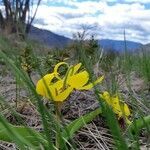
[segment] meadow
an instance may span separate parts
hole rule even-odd
[[[64,48],[64,50],[54,49],[49,49],[30,41],[15,42],[1,36],[0,39],[0,124],[0,149],[17,150],[17,149],[26,150],[71,150],[109,150],[113,149],[124,150],[145,150],[150,148],[150,69],[150,52],[144,49],[141,49],[134,53],[128,52],[126,48],[122,54],[111,51],[106,52],[96,45],[96,41],[87,43],[87,41],[78,40],[71,46]]]

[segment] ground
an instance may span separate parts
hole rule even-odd
[[[20,87],[16,86],[16,78],[12,75],[11,71],[7,70],[5,65],[0,65],[0,93],[3,97],[12,107],[16,108],[17,111],[25,121],[27,125],[34,128],[39,131],[43,130],[42,129],[41,121],[38,113],[34,105],[30,102],[30,98],[32,97],[28,91],[24,86],[20,84]],[[105,123],[105,119],[101,116],[97,116],[91,123],[87,125],[78,132],[74,137],[74,142],[78,145],[78,149],[84,150],[100,150],[98,149],[107,150],[112,149],[113,144],[112,137]],[[74,91],[69,98],[64,104],[62,109],[62,113],[64,117],[64,119],[67,123],[92,110],[93,110],[99,106],[99,104],[94,95],[94,93],[91,89],[91,91]],[[143,80],[133,72],[131,76],[131,86],[134,93],[134,98],[135,96],[137,100],[140,104],[141,97],[137,94],[144,91],[147,99],[150,99],[150,96]],[[129,93],[128,89],[123,79],[123,75],[120,74],[119,76],[121,84],[120,90],[124,96],[126,101],[130,107]],[[10,109],[5,109],[2,112],[11,123],[17,124],[17,120],[9,110]],[[142,150],[146,149],[145,145],[148,140],[148,136],[142,131],[140,141]],[[9,149],[14,150],[16,149],[14,144],[8,144],[0,143],[0,149],[4,149],[8,150]],[[43,99],[48,108],[51,109],[53,108],[53,104],[49,101],[45,99]],[[35,84],[39,78],[36,73],[32,73],[32,79]],[[149,111],[148,107],[141,107],[142,110],[146,115]]]

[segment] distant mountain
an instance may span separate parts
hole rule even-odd
[[[115,50],[119,52],[121,52],[125,50],[125,42],[120,40],[103,39],[101,40],[99,40],[99,42],[100,46],[106,50],[111,50],[109,49]],[[140,43],[131,41],[126,41],[127,52],[128,51],[136,51],[134,50],[141,48],[139,47],[144,46]]]
[[[29,36],[29,38],[37,41],[44,45],[48,46],[49,47],[55,47],[62,48],[71,42],[72,40],[68,38],[54,33],[50,31],[37,28],[33,26],[32,25],[30,32],[28,36]]]
[[[148,44],[143,45],[140,49],[141,53],[144,49],[144,51],[150,54],[150,43]]]
[[[50,31],[37,28],[33,26],[32,26],[29,34],[29,38],[37,41],[49,47],[55,47],[62,48],[74,41],[73,40],[68,38],[54,33]],[[106,50],[115,50],[119,52],[120,52],[124,51],[125,47],[125,45],[124,41],[119,40],[103,39],[102,40],[98,40],[99,45]],[[127,49],[129,51],[133,51],[140,48],[142,45],[141,43],[130,41],[126,41]]]

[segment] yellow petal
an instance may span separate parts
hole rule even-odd
[[[72,87],[68,87],[68,88],[59,93],[54,99],[54,101],[60,101],[61,102],[67,99],[67,98],[73,90],[73,88]]]
[[[45,92],[43,87],[43,83],[42,80],[39,80],[36,86],[36,92],[42,96],[45,96]]]
[[[55,83],[49,86],[48,90],[50,91],[50,95],[47,90],[46,97],[53,100],[54,101],[60,101],[61,102],[67,99],[68,95],[69,96],[73,89],[72,87],[69,87],[65,89],[63,89],[63,80],[60,80]]]
[[[124,110],[125,116],[129,117],[131,115],[130,110],[127,104],[124,104]]]
[[[106,91],[104,91],[103,94],[100,94],[101,98],[106,101],[107,104],[110,105],[111,98],[109,93]]]
[[[59,80],[61,78],[57,75],[60,74],[58,72],[58,68],[63,65],[67,65],[65,66],[69,67],[68,63],[64,62],[59,62],[61,63],[56,64],[54,68],[54,73]]]
[[[42,96],[46,96],[47,94],[47,89],[49,86],[52,80],[55,76],[55,74],[53,73],[45,75],[42,79],[41,79],[37,82],[36,89],[37,93],[41,95]]]
[[[44,82],[49,85],[55,76],[55,74],[53,73],[45,75],[42,79],[41,79],[44,84]]]
[[[68,83],[71,76],[75,75],[75,74],[80,68],[82,64],[80,63],[76,64],[78,65],[72,66],[69,68],[64,80],[65,80],[66,85]]]
[[[87,85],[77,89],[81,90],[88,90],[92,88],[94,88],[92,87],[99,83],[104,79],[104,76],[101,77],[97,79],[97,80],[92,83],[90,83]]]
[[[87,71],[83,71],[81,72],[76,74],[69,77],[67,81],[67,85],[68,83],[72,88],[79,89],[85,85],[88,81],[89,79],[89,75]]]
[[[48,86],[48,89],[46,91],[46,97],[55,101],[55,100],[57,96],[60,92],[60,88],[61,90],[63,86],[63,80],[60,80]]]
[[[110,103],[110,104],[116,112],[117,114],[117,110],[119,113],[121,111],[120,102],[118,96],[114,96],[116,97],[112,97]]]
[[[117,96],[113,98],[113,105],[112,106],[115,113],[118,114],[119,119],[121,117],[129,117],[130,115],[131,114],[127,104],[121,101],[120,101],[118,96]]]
[[[75,74],[80,68],[82,64],[83,63],[79,63],[73,67],[73,74]]]
[[[126,117],[125,116],[125,120],[128,125],[132,124],[131,123],[131,121]]]
[[[103,94],[100,94],[101,98],[106,99],[110,99],[110,94],[106,91],[104,91]]]

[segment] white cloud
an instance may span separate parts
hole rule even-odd
[[[59,34],[65,35],[71,37],[73,33],[78,31],[80,26],[83,25],[96,25],[100,26],[101,29],[96,31],[99,35],[99,38],[123,39],[123,30],[126,29],[127,33],[127,38],[128,40],[139,41],[143,43],[147,43],[150,42],[150,30],[149,32],[150,26],[150,10],[146,9],[144,4],[140,3],[140,1],[136,0],[131,0],[131,1],[135,3],[126,4],[128,3],[120,4],[122,3],[116,3],[112,6],[108,5],[107,1],[114,1],[116,0],[111,0],[91,1],[93,0],[79,2],[75,0],[57,0],[57,2],[64,3],[69,6],[68,7],[63,5],[62,6],[46,5],[44,4],[39,6],[39,10],[38,10],[36,18],[41,20],[42,19],[43,19],[44,25],[36,22],[36,26],[40,28],[44,28],[45,29],[50,30]],[[150,0],[144,1],[144,0],[141,2],[145,3]],[[51,0],[47,0],[48,2],[53,1]],[[130,0],[126,0],[125,0],[126,2]]]
[[[125,0],[123,1],[130,3],[135,2],[144,3],[142,4],[146,3],[150,3],[150,0]]]
[[[120,2],[124,3],[122,2],[127,3],[136,3],[136,2],[144,4],[149,3],[150,3],[150,0],[100,0],[98,1],[109,2]],[[63,1],[64,0],[62,0],[62,1]]]

